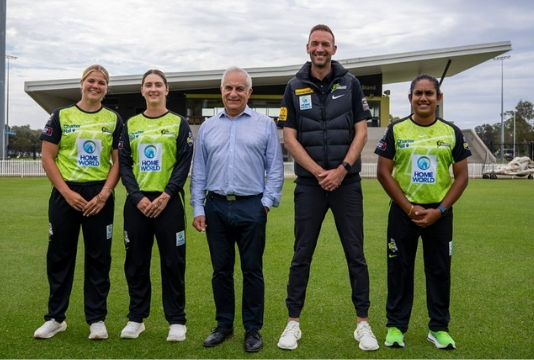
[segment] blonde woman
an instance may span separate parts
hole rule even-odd
[[[119,179],[118,146],[123,121],[118,114],[102,105],[102,100],[108,91],[109,75],[106,69],[99,65],[91,65],[83,73],[80,83],[82,98],[76,104],[56,109],[46,124],[40,137],[42,141],[42,165],[53,187],[49,202],[49,238],[47,256],[47,273],[50,289],[48,304],[48,312],[44,317],[45,323],[35,331],[34,338],[47,339],[68,328],[65,320],[73,281],[80,229],[83,235],[85,252],[84,265],[84,297],[86,322],[90,325],[89,340],[106,339],[108,335],[104,322],[107,312],[107,298],[110,287],[111,248],[113,229],[114,201],[113,191]]]

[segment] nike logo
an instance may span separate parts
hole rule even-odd
[[[389,256],[388,254],[389,258],[393,258],[399,256],[396,254],[389,254]]]
[[[345,95],[346,94],[341,94],[343,95],[337,95],[339,96],[332,95],[332,99],[334,100],[341,97]]]

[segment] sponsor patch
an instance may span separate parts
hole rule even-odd
[[[106,239],[110,240],[112,237],[113,229],[113,225],[111,224],[106,226]]]
[[[124,240],[125,248],[128,249],[130,244],[130,241],[128,235],[128,233],[125,229],[124,234]]]
[[[378,142],[377,147],[378,150],[385,151],[387,148],[386,142],[381,140],[381,141]]]
[[[193,133],[190,131],[187,138],[187,143],[190,147],[193,146]]]
[[[299,99],[300,110],[307,110],[312,109],[312,104],[311,95],[303,95],[305,96],[300,96]]]
[[[308,87],[307,88],[297,89],[295,89],[295,95],[299,96],[301,95],[310,94],[314,92],[312,88]]]
[[[162,143],[156,143],[154,144],[139,144],[139,168],[141,172],[161,172],[162,156]]]
[[[46,125],[42,131],[42,134],[47,136],[51,136],[53,132],[53,129],[51,127],[47,126]]]
[[[389,258],[393,258],[398,256],[398,247],[397,247],[395,239],[391,238],[390,237],[390,241],[388,243],[388,256]]]
[[[469,146],[464,136],[463,139],[463,145],[464,149],[469,150],[470,150],[469,147]]]
[[[176,234],[176,246],[181,246],[185,244],[185,231],[183,230],[177,233]]]
[[[370,109],[367,101],[365,97],[364,98],[363,97],[361,101],[363,108],[363,110],[366,111]]]
[[[436,184],[437,180],[436,177],[437,159],[435,155],[412,155],[412,161],[411,182],[419,184]]]
[[[287,107],[282,107],[280,108],[279,121],[287,121],[287,116],[288,110],[287,112]]]

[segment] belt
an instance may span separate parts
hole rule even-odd
[[[223,195],[210,191],[208,196],[227,200],[228,201],[233,201],[249,199],[257,197],[263,196],[263,194],[259,194],[243,196],[230,194],[228,195]]]

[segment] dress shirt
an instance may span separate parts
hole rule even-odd
[[[223,111],[205,121],[200,127],[195,143],[191,181],[191,202],[194,217],[204,215],[204,201],[208,190],[223,195],[231,195],[246,196],[262,194],[262,204],[268,208],[279,206],[284,178],[284,168],[280,142],[275,122],[268,116],[255,112],[247,106],[241,114],[232,119]]]

